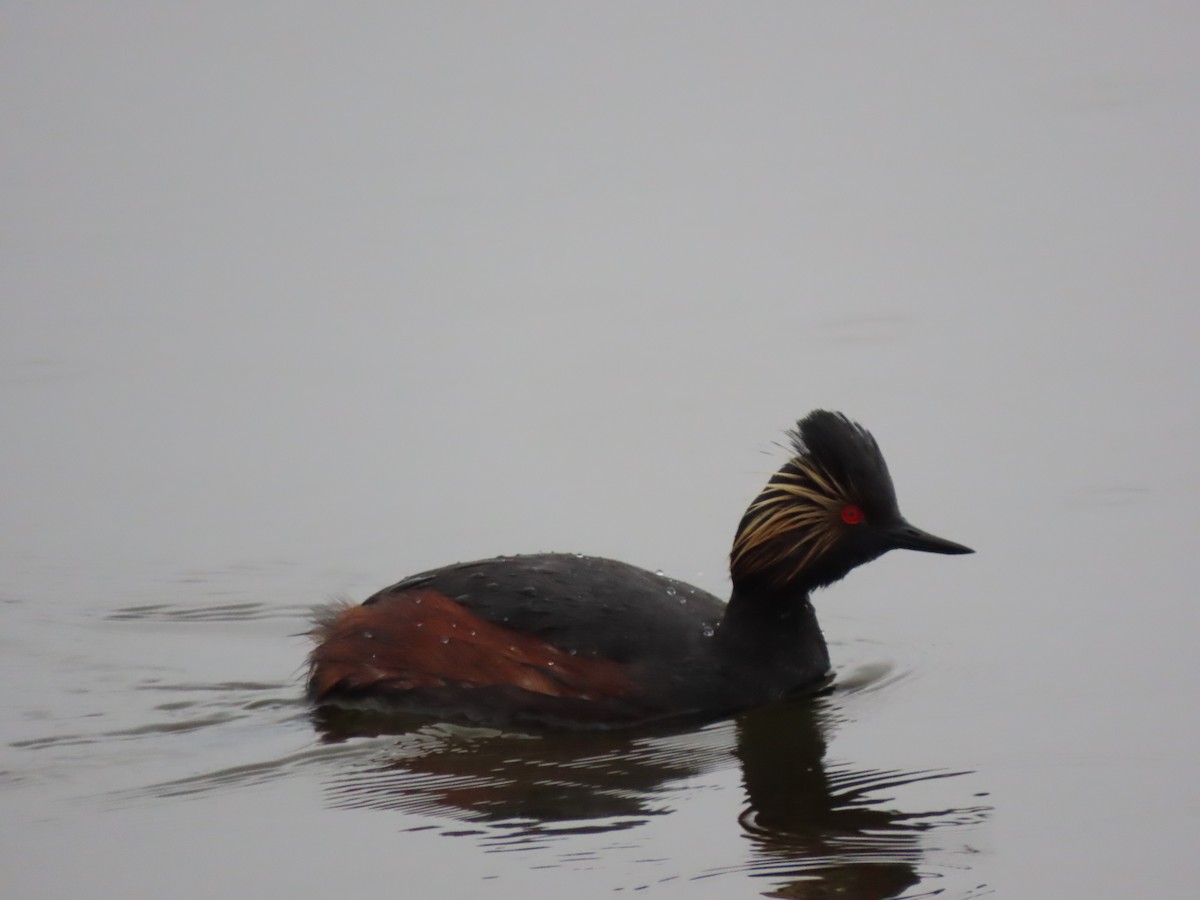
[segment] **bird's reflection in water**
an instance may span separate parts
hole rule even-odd
[[[889,807],[892,792],[905,785],[969,774],[965,772],[856,769],[852,764],[826,764],[822,706],[781,705],[756,711],[739,719],[735,754],[740,760],[748,804],[739,821],[756,846],[752,871],[787,884],[766,896],[797,898],[853,897],[858,898],[892,898],[921,881],[918,871],[925,852],[921,836],[935,828],[981,821],[990,810],[983,806],[909,812]]]
[[[675,801],[666,795],[682,779],[740,764],[747,802],[739,820],[753,847],[752,859],[735,870],[764,878],[765,896],[807,898],[894,898],[922,880],[923,836],[935,828],[980,821],[989,813],[985,807],[916,811],[893,809],[890,792],[903,785],[961,774],[941,771],[878,771],[825,762],[825,729],[829,728],[831,698],[819,698],[750,711],[733,720],[680,730],[530,735],[463,729],[348,711],[318,710],[314,719],[327,740],[394,735],[400,738],[365,765],[327,781],[328,800],[337,807],[389,808],[455,818],[464,824],[452,833],[471,834],[496,850],[535,846],[568,836],[635,828],[651,817],[672,814]],[[732,874],[728,869],[689,873],[701,878]]]
[[[729,727],[712,726],[689,732],[671,731],[571,732],[534,735],[442,725],[324,708],[313,713],[327,740],[341,740],[351,737],[398,735],[402,740],[384,750],[385,761],[337,777],[326,784],[332,804],[342,807],[390,808],[436,813],[486,825],[496,841],[534,841],[543,836],[615,830],[635,826],[651,816],[669,813],[658,796],[671,781],[731,764]]]

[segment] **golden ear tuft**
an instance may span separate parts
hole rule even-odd
[[[745,514],[735,539],[731,557],[731,571],[737,581],[739,576],[775,572],[774,580],[786,582],[796,578],[815,561],[831,550],[840,536],[840,509],[855,498],[812,457],[797,456],[792,459],[774,476]]]

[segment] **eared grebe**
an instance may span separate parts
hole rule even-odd
[[[970,554],[970,548],[923,532],[901,517],[886,464],[873,436],[840,413],[818,410],[801,420],[791,436],[794,454],[770,480],[739,523],[731,555],[732,594],[728,603],[683,582],[612,560],[568,554],[536,554],[460,563],[411,576],[355,606],[338,605],[319,612],[309,664],[308,697],[314,704],[382,707],[455,721],[495,725],[522,724],[572,728],[616,727],[665,718],[715,717],[813,689],[827,678],[831,661],[809,597],[811,591],[841,579],[852,569],[896,547],[945,554]]]

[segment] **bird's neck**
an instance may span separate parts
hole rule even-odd
[[[730,664],[742,670],[772,697],[785,696],[799,686],[809,685],[829,669],[828,651],[806,588],[798,586],[783,588],[759,588],[735,586],[718,631],[723,652]]]
[[[728,639],[746,638],[759,642],[766,640],[770,643],[781,637],[786,643],[789,637],[816,627],[816,621],[808,590],[803,587],[771,588],[735,586],[723,616],[721,629]]]

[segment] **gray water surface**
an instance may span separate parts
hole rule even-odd
[[[874,5],[532,4],[82,8],[47,2],[4,10],[0,430],[0,864],[6,897],[515,896],[1191,898],[1200,875],[1195,587],[1198,418],[1199,15],[1179,4]],[[892,553],[815,597],[838,677],[825,696],[704,726],[609,735],[532,735],[315,716],[300,700],[308,609],[333,597],[361,598],[415,570],[503,553],[569,550],[618,558],[727,594],[727,547],[744,508],[782,459],[782,431],[814,406],[846,410],[879,438],[911,521],[978,549],[971,558]]]

